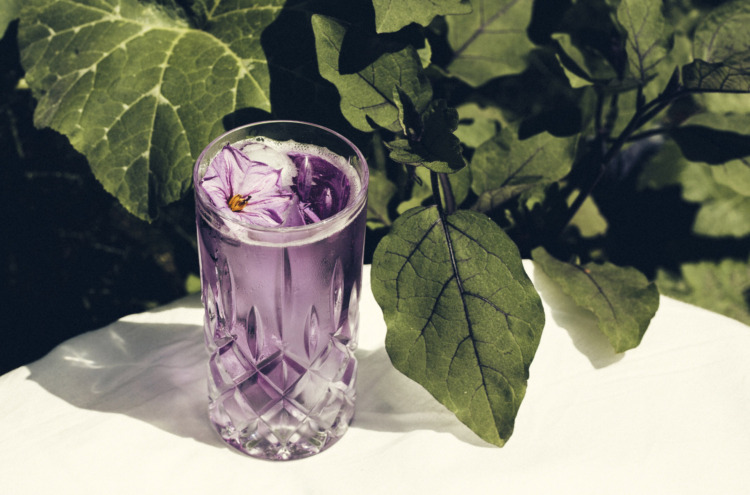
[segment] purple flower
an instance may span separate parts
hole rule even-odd
[[[242,151],[227,144],[217,156],[210,163],[200,184],[216,207],[236,215],[241,220],[257,225],[275,227],[305,225],[303,210],[296,195],[288,188],[282,185],[280,170],[261,162],[251,160]]]
[[[296,187],[303,213],[308,223],[316,222],[329,217],[345,207],[349,199],[350,187],[348,179],[338,168],[321,157],[300,153],[292,153],[291,156],[298,170],[296,181]]]

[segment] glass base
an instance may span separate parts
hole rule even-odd
[[[346,432],[351,421],[351,414],[346,413],[337,418],[338,423],[330,431],[315,431],[311,428],[305,427],[296,429],[288,428],[272,428],[265,424],[253,432],[250,432],[246,429],[241,432],[214,424],[214,429],[226,444],[242,454],[261,459],[279,461],[295,460],[313,456],[325,450],[337,442]]]
[[[263,459],[286,460],[297,459],[317,454],[335,443],[346,432],[354,414],[356,390],[355,385],[357,362],[349,348],[333,339],[327,348],[309,367],[301,366],[298,358],[279,353],[261,362],[258,367],[250,366],[248,375],[218,387],[216,381],[209,380],[210,391],[209,418],[213,426],[225,443],[245,454]],[[226,370],[226,366],[216,367],[221,359],[212,359],[209,367],[212,377],[222,376]],[[214,356],[222,356],[220,350]]]

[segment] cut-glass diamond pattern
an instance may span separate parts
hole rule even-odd
[[[260,457],[282,459],[303,457],[317,453],[341,437],[352,419],[354,409],[356,366],[353,351],[356,341],[352,342],[352,334],[356,335],[358,313],[344,307],[345,299],[341,262],[336,260],[329,286],[327,317],[321,321],[319,308],[310,306],[302,329],[295,332],[289,328],[284,330],[285,338],[301,331],[297,355],[289,349],[289,344],[278,339],[282,330],[261,329],[262,319],[254,306],[236,321],[236,327],[242,330],[244,334],[214,344],[209,361],[209,414],[218,432],[229,444],[246,453]],[[231,303],[223,308],[218,296],[216,306],[211,308],[211,326],[217,327],[216,315],[232,313]],[[351,304],[358,304],[356,290],[349,299]],[[263,330],[269,330],[271,337],[265,339]],[[322,321],[331,322],[325,328],[320,325]],[[220,332],[210,331],[216,337]]]
[[[282,393],[277,390],[273,383],[260,373],[255,373],[248,379],[237,385],[237,398],[238,402],[250,416],[261,416],[276,403],[282,398]]]
[[[234,383],[239,383],[251,373],[251,369],[250,362],[245,358],[244,354],[235,341],[232,341],[227,344],[217,349],[218,358],[216,361],[218,366],[222,368],[224,373],[229,376]]]

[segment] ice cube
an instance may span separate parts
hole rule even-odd
[[[281,178],[282,186],[289,187],[293,185],[293,180],[297,173],[297,169],[294,163],[286,153],[277,150],[263,143],[257,142],[253,142],[244,145],[241,149],[248,158],[253,161],[264,163],[278,170],[281,170]]]

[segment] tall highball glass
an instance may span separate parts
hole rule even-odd
[[[218,137],[200,154],[194,169],[195,198],[206,346],[208,353],[208,410],[211,424],[228,445],[253,457],[283,460],[303,458],[320,452],[342,438],[354,414],[357,363],[354,353],[357,343],[366,214],[368,168],[362,153],[348,139],[326,128],[309,123],[286,121],[268,121],[236,128]],[[238,145],[264,143],[287,143],[293,162],[309,168],[293,172],[292,191],[316,190],[320,202],[330,206],[331,190],[341,209],[312,223],[294,226],[266,226],[247,223],[227,209],[218,208],[200,184],[209,165],[227,144]],[[342,180],[349,185],[345,201],[336,195]],[[339,186],[328,184],[330,170],[338,177]],[[332,163],[337,169],[326,170]],[[325,169],[315,169],[319,162]]]

